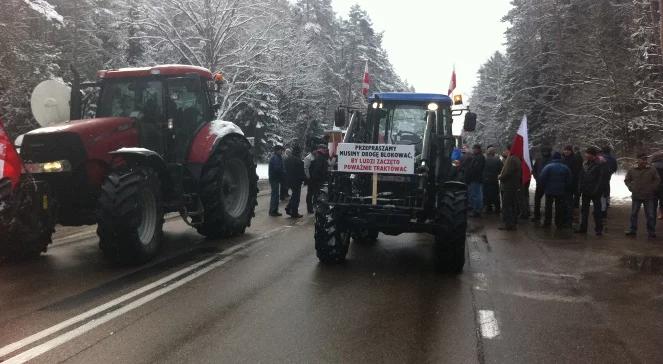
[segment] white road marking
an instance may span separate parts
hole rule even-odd
[[[478,316],[482,336],[488,339],[492,339],[496,337],[500,334],[500,330],[498,324],[494,311],[490,310],[479,310],[479,318]]]
[[[476,273],[474,273],[474,277],[476,281],[477,285],[473,288],[477,290],[483,291],[487,290],[488,286],[488,280],[485,274],[480,272]]]
[[[10,358],[2,363],[9,364],[13,364],[24,363],[57,347],[105,323],[147,303],[189,282],[230,261],[235,256],[229,256],[198,271],[174,283],[149,294],[101,317],[90,321],[74,329],[56,337],[46,342]]]
[[[18,341],[0,348],[0,358],[71,326],[75,325],[138,296],[165,284],[183,275],[187,274],[216,259],[221,255],[231,254],[255,242],[266,238],[271,235],[289,229],[285,227],[280,227],[271,230],[258,237],[236,245],[213,256],[191,265],[154,282],[133,291],[71,318]],[[155,291],[137,300],[108,313],[102,317],[92,320],[77,328],[54,338],[46,342],[9,359],[2,363],[22,363],[46,352],[108,321],[148,302],[226,263],[231,257],[226,257],[219,261],[201,269],[182,279]]]

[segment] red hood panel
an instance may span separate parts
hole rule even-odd
[[[58,125],[36,129],[26,134],[29,135],[40,135],[58,133],[73,133],[79,135],[88,154],[88,159],[110,160],[108,153],[123,147],[138,147],[138,135],[137,130],[134,126],[134,122],[131,118],[119,117],[100,118],[72,121]]]

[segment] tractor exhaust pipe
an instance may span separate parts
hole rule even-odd
[[[73,77],[72,81],[70,103],[70,120],[78,120],[82,119],[82,112],[81,103],[82,105],[81,87],[80,74],[72,64],[70,68]]]

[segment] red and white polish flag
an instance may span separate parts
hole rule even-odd
[[[519,128],[512,144],[511,154],[518,156],[521,160],[522,172],[522,181],[523,185],[527,185],[531,181],[532,173],[532,166],[530,156],[528,134],[527,117],[524,115]]]
[[[453,69],[449,86],[448,91],[448,96],[452,96],[451,95],[456,88],[457,86],[457,81],[456,77],[455,64],[453,68]]]
[[[1,118],[0,120],[0,180],[7,178],[10,180],[14,189],[18,184],[20,179],[22,168],[22,164],[17,152],[16,151],[13,144],[5,130]]]
[[[362,95],[367,96],[369,92],[370,82],[370,80],[368,70],[368,61],[366,61],[365,66],[365,68],[362,81]]]

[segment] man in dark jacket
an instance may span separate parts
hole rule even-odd
[[[483,185],[484,203],[486,210],[486,212],[491,213],[494,211],[500,214],[501,208],[499,185],[498,177],[503,168],[503,164],[499,157],[496,156],[496,148],[490,145],[487,149],[487,153],[483,175]]]
[[[656,193],[659,187],[661,180],[656,169],[647,163],[647,154],[642,153],[637,156],[638,161],[636,166],[628,171],[624,181],[626,185],[632,193],[632,208],[630,220],[630,228],[626,233],[627,236],[635,236],[637,231],[639,210],[644,205],[647,227],[649,238],[656,238],[655,230],[656,224]]]
[[[284,167],[282,155],[284,149],[281,145],[274,146],[273,154],[269,162],[268,169],[269,181],[271,189],[271,195],[269,213],[270,216],[282,216],[282,214],[278,212],[279,196],[281,185],[284,181]]]
[[[308,213],[310,214],[314,212],[314,203],[319,193],[322,186],[327,178],[329,165],[328,158],[328,152],[325,145],[320,145],[314,153],[314,157],[309,167],[309,174],[307,194],[306,200]]]
[[[306,180],[306,177],[304,167],[304,163],[301,157],[302,152],[300,146],[293,146],[291,155],[285,159],[286,180],[287,186],[291,189],[292,193],[288,204],[285,210],[287,214],[294,218],[299,218],[303,217],[298,211],[300,200],[302,183]]]
[[[569,206],[568,206],[571,211],[575,208],[579,208],[579,192],[578,187],[580,174],[582,170],[583,166],[582,158],[577,158],[576,154],[575,154],[571,145],[564,146],[562,157],[562,161],[570,170],[572,174],[572,183],[570,187],[569,196]]]
[[[535,191],[534,200],[534,211],[532,219],[532,222],[540,223],[541,217],[541,202],[544,196],[544,190],[539,184],[539,176],[545,167],[550,163],[551,159],[551,148],[547,147],[543,147],[541,150],[540,157],[534,161],[533,170],[533,176],[537,183]]]
[[[551,226],[552,219],[553,203],[555,210],[555,224],[558,228],[569,227],[568,222],[567,215],[570,211],[567,205],[569,199],[567,197],[569,189],[572,183],[572,174],[570,169],[562,162],[560,153],[555,152],[550,162],[539,174],[537,181],[537,188],[540,185],[545,194],[545,210],[544,227]]]
[[[593,204],[594,212],[595,231],[597,236],[603,235],[603,224],[601,198],[603,196],[607,175],[606,164],[599,161],[598,154],[598,149],[591,147],[586,150],[585,156],[586,160],[581,171],[579,181],[579,188],[581,195],[581,222],[579,228],[574,232],[579,233],[586,234],[588,229],[588,224],[590,204]]]
[[[519,157],[510,153],[511,146],[510,144],[505,152],[506,158],[502,171],[498,177],[501,185],[502,197],[502,219],[505,225],[498,229],[510,231],[516,230],[518,215],[518,193],[522,184],[522,170],[521,161]]]
[[[472,147],[472,156],[468,163],[469,163],[465,171],[465,177],[468,188],[468,194],[470,209],[471,207],[473,217],[479,217],[483,208],[483,191],[482,189],[483,175],[485,164],[485,158],[482,152],[481,145],[477,144]]]

